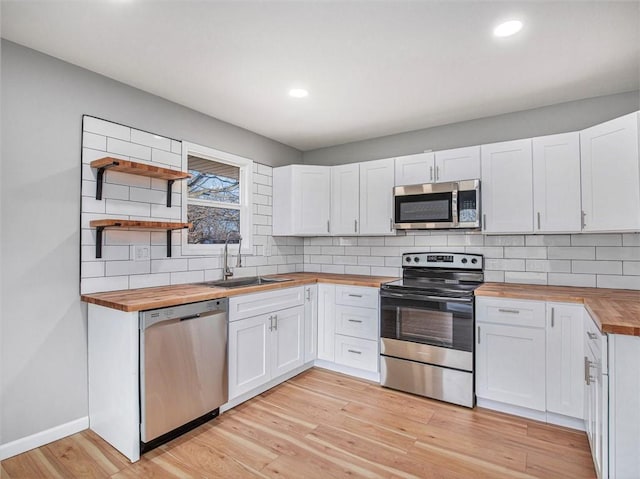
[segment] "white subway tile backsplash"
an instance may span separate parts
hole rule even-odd
[[[330,246],[334,243],[333,242],[331,237],[314,237],[310,238],[304,238],[304,245],[306,246],[307,244],[313,246]]]
[[[625,289],[640,290],[640,276],[629,276],[607,275],[597,275],[597,287],[602,288],[618,288]]]
[[[96,200],[95,197],[89,196],[83,196],[81,202],[81,207],[83,212],[90,213],[105,213],[105,200]]]
[[[333,259],[333,264],[352,265],[356,265],[358,264],[358,260],[356,256],[334,256]]]
[[[197,270],[202,270],[215,269],[221,267],[221,262],[219,257],[204,257],[200,258],[188,258],[188,268],[190,271]],[[250,258],[249,256],[244,259]]]
[[[171,139],[139,130],[133,129],[131,131],[131,142],[134,143],[162,150],[171,151]]]
[[[477,234],[457,234],[455,235],[449,235],[447,242],[448,246],[484,246],[484,236]]]
[[[402,276],[401,268],[387,267],[379,267],[371,266],[371,275],[378,276],[384,276],[393,277],[397,278]]]
[[[531,272],[509,271],[504,271],[504,281],[508,283],[515,283],[538,284],[547,284],[547,273],[539,272]]]
[[[107,261],[105,268],[105,276],[119,276],[139,274],[150,274],[150,261]]]
[[[622,261],[596,261],[574,260],[572,262],[572,273],[609,274],[622,274]]]
[[[104,149],[100,150],[84,147],[82,150],[82,160],[83,166],[88,165],[95,160],[101,159],[108,156],[112,158],[126,160],[130,160],[129,156],[112,153],[105,153]],[[94,173],[94,177],[97,170],[93,169]]]
[[[165,189],[162,191],[144,188],[133,187],[129,188],[130,194],[129,199],[130,201],[150,203],[161,204],[166,206],[167,197],[166,194],[166,181],[165,184]]]
[[[380,256],[358,256],[358,265],[369,266],[384,266],[384,257]]]
[[[371,267],[367,266],[359,266],[345,265],[345,274],[364,275],[370,275],[371,273]],[[305,267],[306,269],[306,264]]]
[[[384,238],[384,246],[414,246],[415,244],[413,236],[400,236],[394,237],[390,236]]]
[[[640,261],[624,261],[623,264],[623,274],[626,275],[640,275]]]
[[[305,260],[304,267],[304,271],[307,272],[321,272],[322,270],[322,265],[320,264],[315,264],[307,263]]]
[[[204,281],[204,273],[203,269],[198,271],[178,272],[170,272],[170,284],[184,284],[189,283],[200,282]]]
[[[104,229],[104,243],[107,245],[150,245],[150,232],[141,230],[131,230],[131,231],[115,229]]]
[[[344,274],[345,269],[345,265],[337,265],[323,264],[321,268],[321,272],[325,273],[340,274]]]
[[[469,246],[464,248],[464,252],[468,253],[477,254],[481,254],[488,258],[503,258],[504,254],[504,247],[484,246]]]
[[[83,132],[82,139],[82,147],[89,148],[97,150],[106,151],[106,145],[107,139],[105,136],[87,132]]]
[[[548,247],[548,259],[566,259],[587,260],[591,260],[595,259],[596,250],[595,247],[574,247]]]
[[[571,237],[568,235],[527,235],[525,238],[525,246],[571,246]]]
[[[278,265],[267,265],[265,266],[260,266],[256,268],[256,274],[259,275],[264,275],[277,274],[278,269]]]
[[[526,259],[526,270],[529,271],[546,272],[571,273],[571,260],[548,260]]]
[[[446,246],[448,242],[446,235],[431,235],[427,236],[415,235],[414,238],[415,246]]]
[[[109,199],[105,200],[106,206],[106,213],[120,217],[125,216],[137,216],[148,217],[150,214],[150,205],[147,203],[128,201]]]
[[[81,294],[88,294],[98,292],[125,290],[129,288],[129,276],[120,276],[118,277],[105,277],[83,278],[81,284]]]
[[[105,269],[105,265],[104,261],[83,261],[81,265],[81,278],[100,277],[104,276]]]
[[[525,259],[501,259],[485,258],[484,266],[486,270],[492,270],[515,271],[525,271]]]
[[[167,207],[165,202],[165,204],[150,204],[150,213],[153,218],[162,219],[167,219],[177,221],[181,219],[182,215],[182,208],[178,206]]]
[[[524,236],[520,235],[494,236],[492,235],[486,235],[484,242],[485,246],[524,246],[525,244]]]
[[[384,238],[380,237],[359,237],[358,240],[358,245],[361,246],[382,246],[386,243],[385,242]]]
[[[573,234],[571,237],[571,246],[622,246],[622,236],[619,234]]]
[[[115,123],[88,116],[83,116],[83,130],[101,135],[128,141],[131,139],[131,128]]]
[[[151,148],[146,146],[136,144],[112,138],[107,138],[107,152],[122,155],[126,155],[136,159],[151,161]]]
[[[179,169],[182,165],[182,157],[181,155],[158,149],[153,148],[151,155],[151,160],[155,163],[159,163],[166,166],[170,166],[175,167]]]
[[[103,245],[102,250],[102,261],[114,261],[129,260],[130,246],[117,246]],[[81,255],[82,261],[96,261],[96,249],[95,244],[91,245],[85,245],[81,246]]]
[[[102,200],[107,199],[112,199],[129,200],[129,187],[115,184],[105,183],[104,182],[102,192]],[[95,198],[97,181],[83,180],[82,185],[82,195]]]
[[[297,267],[299,267],[295,264],[287,264],[283,265],[278,265],[277,268],[277,273],[280,274],[292,273],[297,271]]]
[[[557,273],[548,273],[548,284],[552,285],[565,286],[588,287],[596,287],[596,275],[592,274],[579,274]]]
[[[156,260],[152,259],[151,264],[151,273],[164,273],[169,272],[188,271],[188,260],[183,258],[170,259],[158,259]],[[165,257],[166,255],[166,249],[165,251]]]
[[[336,246],[324,246],[322,247],[321,248],[321,254],[326,255],[344,255],[345,253],[345,249],[344,247]]]
[[[484,281],[487,282],[504,282],[505,280],[504,275],[504,271],[485,271],[484,274]]]
[[[599,260],[619,260],[640,261],[640,247],[596,247],[596,258]]]
[[[142,274],[130,276],[129,285],[131,289],[151,287],[164,286],[170,284],[170,273],[162,273],[160,274]]]
[[[105,175],[105,182],[134,187],[150,188],[151,182],[151,178],[147,177],[120,172],[114,171],[108,171]]]
[[[624,234],[623,235],[623,246],[640,246],[640,233],[626,233]]]
[[[543,259],[547,259],[547,248],[543,247],[537,247],[531,246],[529,247],[504,247],[504,258],[520,258]]]

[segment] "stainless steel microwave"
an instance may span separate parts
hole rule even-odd
[[[399,186],[394,188],[395,229],[479,229],[481,225],[480,220],[480,180],[464,180],[466,181]]]

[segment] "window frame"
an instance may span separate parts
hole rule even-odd
[[[239,168],[239,175],[240,201],[239,205],[208,200],[190,200],[187,186],[188,180],[182,181],[182,189],[181,214],[183,223],[188,221],[187,206],[191,204],[212,207],[239,209],[240,213],[240,233],[242,237],[242,255],[253,254],[253,161],[237,155],[192,143],[182,141],[182,170],[188,173],[188,159],[189,155],[220,163],[226,164]],[[186,256],[190,255],[207,256],[223,254],[224,244],[188,244],[188,230],[183,228],[181,240],[182,255]]]

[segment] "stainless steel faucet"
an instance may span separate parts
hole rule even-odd
[[[236,234],[239,241],[239,247],[236,265],[236,267],[242,267],[241,247],[242,237],[238,231],[231,231],[227,234],[225,242],[224,251],[223,279],[227,280],[228,278],[233,276],[233,271],[229,268],[228,263],[228,243],[231,235]]]

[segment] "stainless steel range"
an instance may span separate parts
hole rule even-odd
[[[448,253],[408,253],[402,255],[403,279],[381,285],[381,385],[388,387],[473,408],[475,403],[474,382],[474,290],[483,283],[483,255]]]

